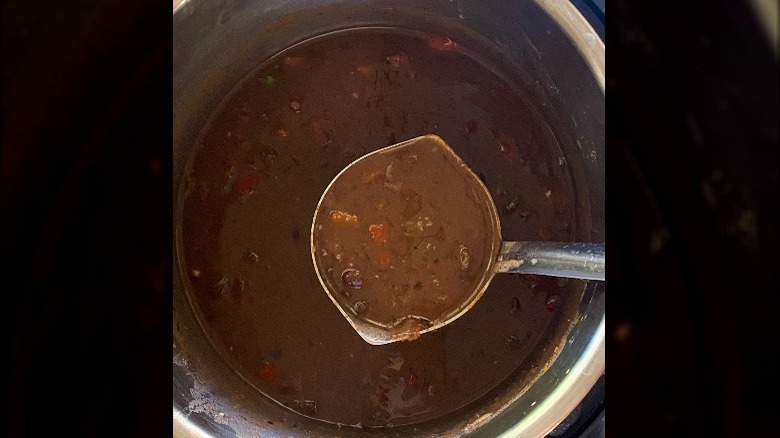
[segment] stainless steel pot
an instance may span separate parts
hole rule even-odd
[[[318,0],[186,0],[174,2],[174,80],[174,200],[177,194],[187,159],[194,151],[195,140],[210,113],[235,84],[261,62],[297,42],[335,30],[365,26],[426,27],[417,30],[456,29],[468,38],[479,39],[500,48],[526,74],[523,85],[550,102],[545,114],[556,120],[557,136],[567,160],[582,186],[577,188],[593,213],[589,225],[592,241],[604,241],[604,44],[576,9],[565,0],[508,1]],[[590,389],[605,369],[605,309],[604,283],[589,283],[575,317],[556,329],[556,341],[537,348],[532,360],[484,397],[452,415],[430,422],[371,431],[373,436],[543,436],[561,422]],[[186,283],[177,268],[174,273],[173,433],[178,436],[285,436],[350,437],[363,435],[363,430],[336,426],[304,417],[280,406],[250,388],[223,363],[200,329],[184,289]]]

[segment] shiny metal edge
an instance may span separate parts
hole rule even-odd
[[[544,437],[569,415],[591,389],[605,370],[605,315],[601,320],[594,336],[586,349],[575,364],[554,390],[527,415],[515,425],[500,435],[501,438],[529,437]],[[538,5],[559,25],[585,59],[604,94],[605,92],[605,45],[593,28],[577,9],[569,1],[551,0],[534,0]]]
[[[538,5],[557,23],[568,36],[577,49],[584,57],[601,88],[602,92],[605,92],[605,45],[596,32],[575,6],[568,1],[554,0],[534,0]]]
[[[548,397],[542,401],[527,415],[518,423],[500,435],[501,438],[529,437],[544,437],[569,415],[591,389],[605,370],[605,318],[603,318],[593,338],[579,360],[575,364]]]
[[[174,407],[173,412],[173,427],[172,434],[173,438],[209,438],[209,435],[189,420],[182,412],[178,411]]]
[[[173,0],[173,7],[172,12],[175,13],[179,8],[184,7],[182,6],[190,0]]]
[[[778,48],[780,45],[778,34],[778,0],[749,0],[748,4],[762,29],[773,51],[775,58],[778,58]]]

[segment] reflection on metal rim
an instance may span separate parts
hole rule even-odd
[[[569,1],[551,0],[536,0],[536,3],[556,21],[581,53],[591,69],[603,92],[605,91],[605,46],[593,28],[577,9]]]
[[[605,369],[605,317],[602,317],[599,326],[590,343],[574,366],[559,383],[549,396],[540,402],[531,412],[515,425],[501,435],[502,438],[517,437],[541,437],[546,435],[566,418],[592,388]],[[602,91],[605,92],[605,46],[593,28],[575,7],[569,1],[549,0],[536,0],[537,4],[560,26],[587,62]]]
[[[778,24],[777,20],[778,14],[778,0],[749,0],[749,4],[755,16],[763,30],[776,57],[778,56]]]
[[[560,382],[550,395],[538,404],[535,409],[514,426],[501,435],[502,438],[519,437],[542,437],[546,435],[568,416],[570,412],[574,409],[591,389],[605,369],[605,319],[602,319],[596,333],[580,359],[565,377]]]
[[[177,13],[175,12],[186,3],[190,0],[173,0],[173,13]]]
[[[186,417],[182,412],[178,411],[174,408],[173,411],[173,430],[172,436],[176,438],[207,438],[210,436],[190,421]]]

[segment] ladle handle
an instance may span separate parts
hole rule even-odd
[[[536,242],[516,242],[504,241],[495,269],[496,273],[515,273],[540,275],[569,278],[605,281],[605,247],[603,243]]]

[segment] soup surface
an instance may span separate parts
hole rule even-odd
[[[497,246],[496,237],[498,230],[493,227],[491,201],[478,178],[442,140],[435,136],[426,136],[369,154],[347,167],[333,182],[322,199],[315,217],[312,233],[313,256],[320,275],[335,299],[357,317],[388,326],[405,326],[408,319],[412,324],[410,337],[415,339],[419,330],[454,313],[481,283]]]
[[[451,39],[389,29],[359,29],[322,36],[295,46],[263,64],[236,87],[206,125],[185,179],[177,225],[178,250],[182,270],[188,275],[188,294],[207,334],[226,362],[246,381],[276,401],[304,415],[341,424],[375,426],[408,424],[432,419],[454,411],[488,393],[521,365],[559,314],[559,305],[567,296],[581,293],[583,283],[531,276],[503,275],[495,277],[482,299],[462,317],[442,329],[422,335],[418,340],[380,346],[369,345],[355,332],[324,292],[312,263],[309,235],[314,210],[327,185],[344,167],[362,155],[406,139],[432,133],[441,136],[485,182],[500,212],[503,237],[508,240],[575,240],[574,195],[565,160],[548,125],[531,108],[528,100],[464,47]],[[433,286],[433,278],[412,276],[402,285],[425,281]],[[436,214],[423,206],[411,216]],[[470,250],[480,245],[477,240],[462,243]]]

